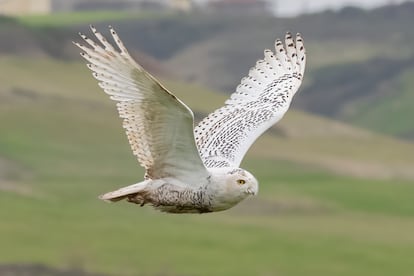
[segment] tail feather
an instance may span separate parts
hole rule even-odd
[[[128,186],[127,186],[111,192],[109,192],[99,196],[99,198],[105,201],[112,202],[116,202],[126,198],[132,195],[138,194],[141,191],[145,188],[149,181],[145,181]]]

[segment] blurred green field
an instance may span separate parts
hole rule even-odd
[[[360,103],[359,112],[356,113],[351,120],[361,126],[370,126],[374,129],[381,129],[382,133],[387,133],[392,135],[402,133],[413,126],[413,123],[411,114],[413,109],[411,105],[414,101],[414,69],[410,69],[393,80],[394,84],[397,88],[397,91],[393,91],[393,94],[391,95],[373,100]],[[386,87],[382,90],[389,89],[389,88]]]
[[[232,92],[241,79],[262,55],[263,48],[273,48],[275,37],[281,37],[286,31],[301,32],[305,38],[308,55],[306,77],[302,88],[303,96],[293,104],[297,108],[373,131],[410,140],[414,140],[414,130],[412,122],[414,75],[414,30],[411,26],[414,12],[414,4],[409,2],[367,10],[349,7],[334,11],[330,11],[290,18],[230,16],[220,16],[213,14],[194,13],[190,14],[110,11],[94,11],[32,16],[21,16],[17,18],[0,17],[0,52],[15,55],[45,55],[72,61],[78,56],[70,42],[79,38],[75,34],[80,31],[90,34],[87,26],[91,23],[97,26],[104,34],[108,34],[107,26],[112,25],[117,29],[131,53],[150,57],[165,72],[173,72],[175,77],[227,92]]]
[[[259,195],[226,212],[203,215],[168,215],[127,203],[107,204],[98,200],[97,195],[115,188],[140,181],[143,173],[131,153],[113,104],[97,86],[84,64],[76,62],[59,62],[46,59],[1,58],[0,77],[0,215],[0,263],[41,263],[58,267],[81,267],[87,270],[112,275],[374,275],[413,275],[414,241],[414,197],[414,145],[347,126],[343,124],[298,112],[289,112],[280,125],[260,140],[248,154],[243,166],[256,175],[260,183]],[[224,96],[214,92],[167,80],[167,85],[199,114],[207,113],[222,104]]]
[[[137,13],[135,12],[127,13],[119,11],[80,11],[76,12],[72,12],[66,13],[64,12],[45,15],[26,15],[18,17],[18,21],[27,26],[32,27],[61,27],[74,25],[79,24],[91,24],[91,22],[98,22],[111,20],[116,21],[128,19],[138,19],[160,17],[165,15],[157,13],[144,12]]]

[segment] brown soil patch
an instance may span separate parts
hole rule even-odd
[[[0,191],[9,191],[28,196],[33,194],[32,190],[27,186],[22,184],[22,181],[29,178],[29,173],[22,168],[17,164],[7,159],[0,157]]]
[[[57,269],[38,264],[4,264],[0,266],[0,275],[5,276],[105,276],[102,274],[89,273],[79,269],[75,268],[64,270]]]

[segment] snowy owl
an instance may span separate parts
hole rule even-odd
[[[73,43],[82,50],[81,56],[87,60],[87,65],[103,90],[115,101],[133,153],[146,171],[144,181],[101,195],[101,199],[114,202],[125,199],[130,202],[142,205],[149,204],[161,211],[173,213],[201,213],[221,211],[231,208],[250,195],[256,195],[258,191],[258,182],[252,174],[239,167],[244,155],[255,140],[270,127],[281,119],[289,107],[292,99],[301,84],[305,68],[306,58],[302,37],[297,33],[295,40],[289,32],[285,37],[285,47],[279,38],[275,43],[275,53],[268,49],[264,51],[264,58],[256,63],[223,106],[210,114],[195,127],[193,111],[132,59],[126,48],[113,28],[109,28],[116,47],[107,41],[104,36],[91,26],[92,31],[97,41],[91,39],[80,33],[86,44]]]

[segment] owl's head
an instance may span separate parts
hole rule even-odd
[[[232,207],[244,199],[252,195],[256,195],[258,192],[258,183],[253,175],[245,170],[238,168],[230,168],[210,168],[209,170],[211,173],[209,187],[210,191],[214,193],[213,202],[213,207],[214,211],[221,211]]]
[[[259,185],[256,179],[252,174],[245,170],[238,168],[233,169],[228,169],[225,174],[225,185],[227,190],[235,194],[238,192],[243,196],[256,195],[259,189]]]

